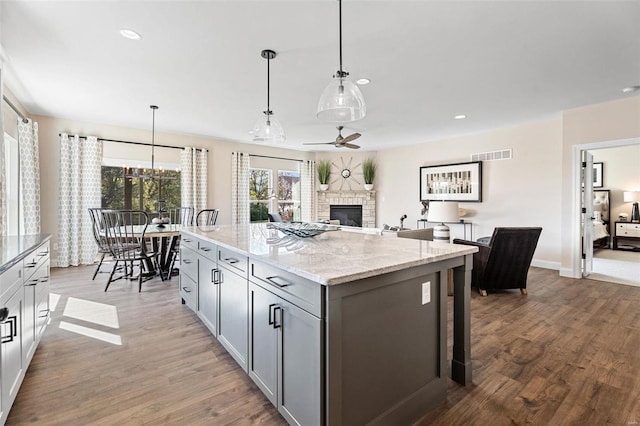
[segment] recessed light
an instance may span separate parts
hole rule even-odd
[[[370,83],[371,81],[370,79],[366,78],[362,78],[360,79],[359,79],[355,82],[359,85],[366,85]]]
[[[136,32],[132,30],[128,29],[122,29],[121,28],[120,33],[123,37],[133,40],[140,40],[142,37]]]
[[[631,93],[640,90],[640,86],[629,86],[631,87],[626,87],[622,89],[622,92],[625,93]]]
[[[460,115],[453,116],[455,117],[453,118],[457,120],[464,119],[468,116],[462,114]]]

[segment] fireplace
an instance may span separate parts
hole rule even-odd
[[[362,227],[362,205],[330,205],[330,220],[339,220],[341,225],[348,226]]]

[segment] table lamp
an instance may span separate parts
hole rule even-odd
[[[639,206],[638,202],[640,201],[640,191],[624,191],[624,202],[632,202],[631,222],[635,222],[636,223],[640,222],[640,215]]]
[[[450,232],[449,227],[444,224],[446,222],[459,222],[459,208],[457,202],[434,201],[429,204],[428,217],[428,222],[440,222],[440,224],[434,227],[434,231],[433,240],[440,242],[450,242]]]

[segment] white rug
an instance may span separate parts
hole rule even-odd
[[[640,252],[635,252],[605,249],[594,251],[593,267],[593,271],[588,278],[591,279],[617,283],[636,286],[640,286]]]

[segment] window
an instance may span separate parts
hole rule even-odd
[[[268,169],[251,168],[249,178],[250,222],[263,222],[268,221],[268,217],[269,189],[272,188],[271,182],[272,180],[272,171]]]
[[[129,209],[149,211],[156,210],[156,200],[165,200],[165,207],[181,207],[181,189],[180,170],[166,170],[156,171],[156,175],[162,178],[153,180],[141,177],[149,173],[144,169],[107,166],[102,165],[102,181],[101,185],[102,195],[102,208]]]
[[[278,170],[278,210],[284,221],[300,221],[300,196],[301,192],[300,185],[300,171],[294,171]]]

